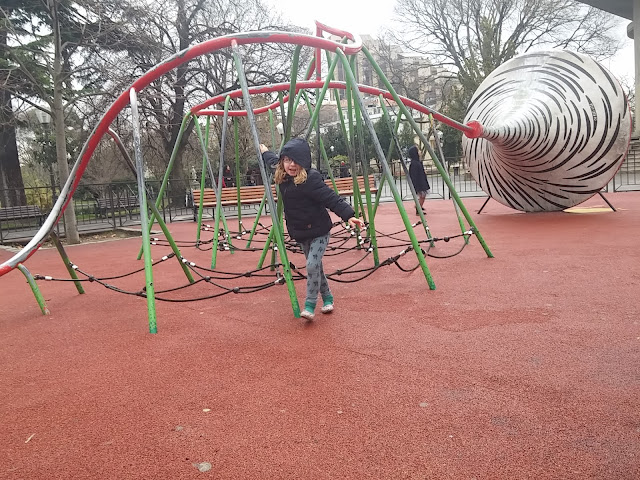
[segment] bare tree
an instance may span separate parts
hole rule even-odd
[[[14,97],[12,92],[24,82],[20,75],[16,74],[14,66],[9,59],[8,51],[12,38],[11,32],[21,30],[24,23],[30,21],[30,15],[23,15],[22,10],[31,10],[33,6],[30,2],[6,1],[0,6],[0,66],[0,205],[5,206],[25,205],[26,199],[20,166],[16,136],[17,119],[15,114],[13,102]]]
[[[455,70],[463,87],[462,101],[468,101],[484,78],[498,66],[517,55],[533,50],[563,48],[586,54],[598,59],[608,58],[618,50],[619,43],[611,33],[616,24],[616,17],[601,10],[570,0],[399,0],[395,10],[402,35],[396,34],[394,39],[408,50],[426,55],[433,59],[434,64],[441,65]]]
[[[2,65],[1,76],[7,80],[1,85],[16,100],[27,108],[34,108],[43,112],[46,118],[50,118],[55,138],[56,156],[60,183],[64,185],[69,175],[66,143],[66,120],[71,113],[81,111],[79,106],[84,98],[103,94],[101,90],[95,88],[95,78],[100,78],[99,72],[86,59],[99,48],[117,49],[122,33],[121,27],[115,20],[126,7],[121,7],[121,2],[95,2],[91,0],[72,2],[64,0],[31,0],[10,2],[0,7],[3,32],[11,41],[4,41],[3,50],[5,60]],[[69,203],[64,213],[67,240],[70,244],[79,242],[73,203]]]
[[[148,8],[152,15],[133,20],[132,27],[137,33],[138,44],[131,44],[127,57],[118,59],[119,68],[128,67],[130,74],[128,82],[141,75],[167,58],[197,43],[228,34],[246,31],[271,30],[299,31],[300,29],[282,23],[262,0],[249,0],[242,2],[223,0],[208,1],[200,0],[160,0]],[[144,130],[147,134],[146,145],[164,155],[167,162],[177,140],[184,116],[190,108],[220,93],[240,88],[231,52],[226,50],[197,58],[176,68],[155,81],[139,94],[139,98]],[[243,45],[243,59],[246,76],[251,85],[288,81],[293,47],[274,44]],[[194,126],[191,122],[187,127],[181,141],[174,165],[170,195],[178,202],[184,199],[184,192],[188,183],[189,169],[182,157]],[[242,101],[237,101],[235,106],[242,108]],[[220,122],[214,122],[214,128],[218,130]],[[127,83],[121,79],[120,85]]]

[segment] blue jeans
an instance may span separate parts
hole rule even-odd
[[[307,290],[305,302],[315,306],[319,292],[324,298],[331,294],[327,280],[323,270],[322,259],[327,247],[330,235],[326,235],[305,240],[299,242],[303,250],[306,259],[307,281]]]

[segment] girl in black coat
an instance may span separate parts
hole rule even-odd
[[[270,165],[277,165],[274,176],[275,183],[279,184],[287,228],[289,235],[300,244],[307,260],[307,292],[302,317],[312,321],[319,292],[323,301],[322,313],[330,313],[333,309],[333,298],[323,271],[322,259],[328,244],[332,222],[326,209],[330,209],[352,227],[364,227],[364,222],[354,217],[354,210],[348,203],[325,184],[320,173],[311,167],[311,154],[309,144],[304,139],[294,138],[285,144],[278,157],[263,145],[259,145],[264,161]]]
[[[409,171],[410,179],[417,194],[420,207],[424,214],[424,209],[422,209],[425,199],[431,189],[421,160],[420,159],[418,148],[414,145],[408,149],[408,154],[411,160]],[[418,210],[416,208],[416,214],[419,214]]]

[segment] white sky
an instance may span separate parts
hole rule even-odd
[[[385,22],[389,21],[393,14],[395,0],[319,0],[313,3],[296,0],[269,0],[274,6],[278,10],[292,22],[300,26],[308,28],[315,32],[315,19],[327,25],[360,34],[366,34],[375,35]]]
[[[312,3],[302,2],[298,0],[268,0],[273,4],[275,9],[283,13],[291,22],[315,32],[315,19],[327,25],[360,34],[376,35],[380,29],[389,24],[393,14],[395,0],[322,0]],[[609,70],[623,83],[632,86],[634,77],[633,48],[633,41],[626,36],[626,27],[629,21],[621,19],[619,37],[623,46],[620,52],[611,60],[602,62],[603,66]]]

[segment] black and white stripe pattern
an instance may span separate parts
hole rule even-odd
[[[615,174],[625,158],[631,135],[631,118],[626,97],[616,79],[598,63],[587,56],[566,51],[553,51],[521,55],[500,66],[483,81],[470,102],[465,121],[477,120],[483,127],[482,138],[471,139],[463,137],[463,149],[473,176],[484,191],[500,203],[522,211],[547,211],[562,210],[583,202],[601,190]]]

